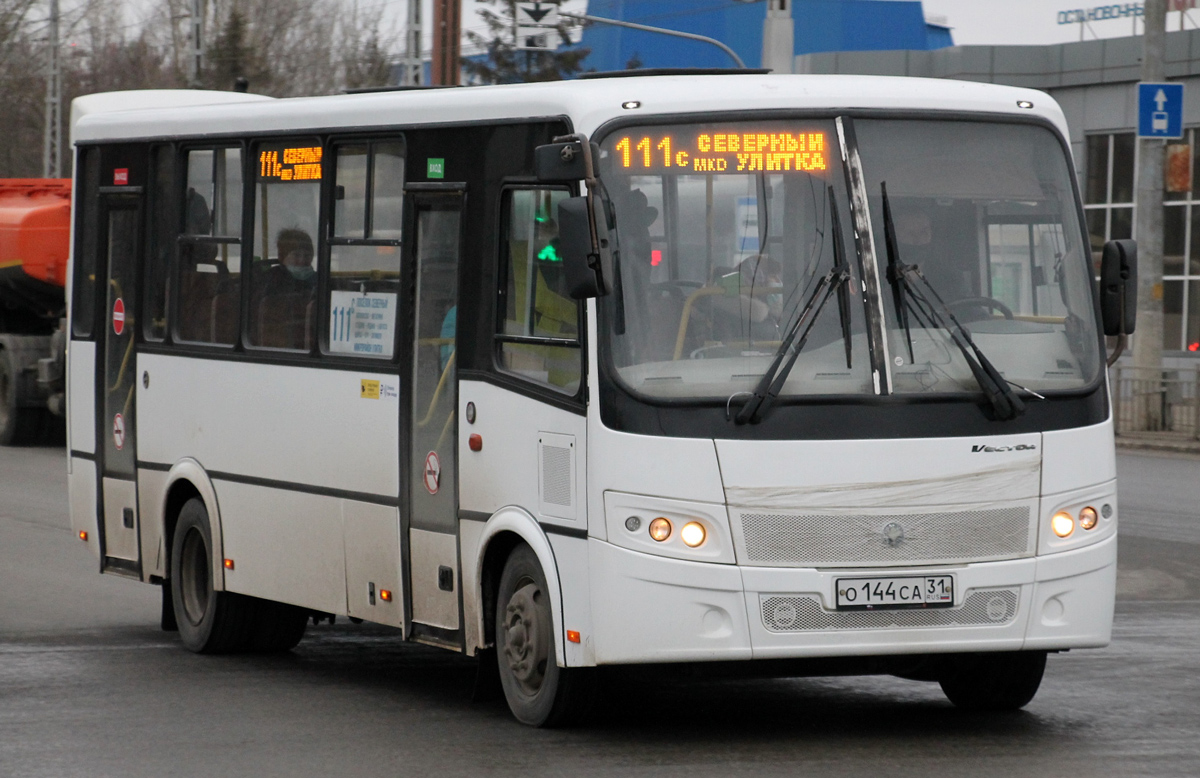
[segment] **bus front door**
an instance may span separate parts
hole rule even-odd
[[[412,619],[415,633],[426,640],[459,647],[460,617],[458,546],[457,431],[456,323],[463,194],[443,185],[436,190],[411,192],[409,203],[412,269],[411,371],[407,394],[411,399],[408,463],[409,564]]]
[[[140,197],[133,194],[101,194],[100,221],[100,243],[108,289],[105,295],[105,327],[101,337],[103,369],[97,374],[100,412],[97,418],[100,462],[102,519],[100,543],[103,569],[109,572],[141,577],[136,476],[136,435],[135,408],[136,364],[135,339],[137,300],[136,280],[142,219]]]

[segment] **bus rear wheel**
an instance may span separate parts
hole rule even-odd
[[[171,592],[175,617],[180,637],[186,648],[197,653],[228,653],[246,648],[252,635],[253,611],[251,599],[234,593],[214,591],[212,580],[212,537],[207,511],[200,498],[191,498],[181,510],[172,541],[171,566]]]
[[[508,704],[515,717],[524,724],[540,727],[568,726],[581,720],[590,709],[594,682],[591,668],[561,668],[557,661],[549,592],[541,566],[534,551],[523,543],[514,549],[506,562],[498,587],[496,614],[496,656],[501,684]]]
[[[1044,672],[1047,654],[1043,651],[1021,651],[1017,652],[968,654],[946,657],[940,673],[939,681],[944,693],[955,706],[966,710],[987,711],[1011,711],[1021,709],[1030,702],[1038,691]]]

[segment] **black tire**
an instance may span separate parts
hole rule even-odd
[[[304,636],[309,618],[309,611],[289,604],[258,599],[253,601],[256,611],[253,632],[249,644],[249,650],[265,653],[280,653],[289,651],[297,645]]]
[[[21,407],[19,400],[19,372],[11,351],[7,349],[0,349],[0,445],[8,446],[25,444],[36,438],[41,431],[44,411],[38,408]]]
[[[954,705],[965,710],[982,711],[1013,711],[1022,708],[1030,702],[1036,694],[1043,678],[1047,652],[1030,651],[955,655],[946,658],[939,679],[943,691]]]
[[[497,662],[501,685],[512,714],[522,723],[538,727],[561,727],[580,722],[590,710],[594,694],[594,676],[591,668],[562,668],[557,664],[549,590],[537,556],[528,545],[521,544],[512,551],[506,563],[498,585],[495,629]]]
[[[235,593],[214,591],[212,583],[212,539],[207,511],[200,498],[192,498],[182,507],[172,541],[171,562],[171,593],[176,622],[181,640],[188,649],[197,653],[228,653],[246,649],[254,636],[255,608],[253,599]]]

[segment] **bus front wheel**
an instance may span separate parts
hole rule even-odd
[[[200,498],[192,498],[182,507],[172,541],[171,566],[171,592],[176,622],[181,640],[188,649],[197,653],[225,653],[240,650],[249,642],[253,616],[251,599],[232,593],[214,591],[212,580],[212,537],[207,511]]]
[[[516,546],[508,558],[499,582],[496,612],[496,656],[501,683],[508,704],[515,717],[524,724],[540,727],[566,726],[577,722],[586,715],[592,701],[593,677],[591,668],[566,668],[558,666],[549,590],[540,564],[534,552],[527,544]]]
[[[1022,708],[1031,701],[1038,691],[1044,672],[1047,654],[1043,651],[1021,651],[1017,652],[966,654],[946,657],[941,669],[939,680],[944,693],[955,706],[966,710],[989,711],[1010,711]]]

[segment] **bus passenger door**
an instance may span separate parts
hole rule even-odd
[[[405,394],[411,399],[408,463],[409,564],[412,619],[420,636],[458,648],[460,605],[458,551],[458,497],[456,337],[458,277],[464,192],[443,189],[410,193],[412,264],[411,314],[412,360]]]
[[[102,520],[101,529],[102,566],[105,571],[141,577],[135,461],[136,457],[135,385],[137,364],[134,333],[138,323],[136,278],[142,224],[140,196],[133,194],[101,194],[99,227],[106,284],[104,326],[101,361],[104,370],[98,372],[100,413],[97,421],[100,459]]]

